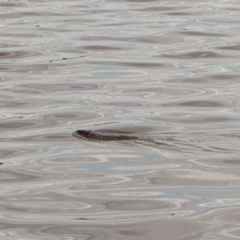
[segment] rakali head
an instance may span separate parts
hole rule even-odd
[[[77,131],[73,133],[73,136],[80,138],[88,139],[89,135],[91,131],[89,130],[77,130]]]

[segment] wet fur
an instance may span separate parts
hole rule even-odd
[[[79,130],[75,132],[74,131],[73,136],[80,138],[88,140],[108,141],[119,141],[134,140],[138,140],[139,138],[135,136],[128,135],[119,133],[114,133],[116,134],[110,133],[109,134],[105,133],[103,134],[88,130]]]

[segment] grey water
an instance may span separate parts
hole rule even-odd
[[[240,238],[240,96],[240,6],[237,0],[184,1],[136,0],[45,1],[25,0],[9,0],[0,2],[0,224],[0,240],[123,240],[130,239],[147,240],[202,240],[209,239],[228,240]],[[71,133],[79,129],[96,130],[125,130],[150,141],[125,141],[121,142],[87,141],[73,137]]]

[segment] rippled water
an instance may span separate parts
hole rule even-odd
[[[0,240],[104,240],[108,239],[121,240],[132,239],[147,240],[200,240],[210,239],[227,240],[240,238],[240,147],[240,97],[240,8],[238,0],[182,1],[127,0],[55,1],[9,1],[0,2],[0,120]],[[86,141],[72,137],[72,132],[78,129],[104,130],[127,130],[140,137],[139,141],[120,142]]]

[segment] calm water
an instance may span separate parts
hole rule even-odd
[[[183,1],[105,0],[61,1],[9,0],[0,2],[0,180],[0,240],[123,240],[130,239],[147,240],[205,240],[209,239],[228,240],[240,238],[240,53],[240,8],[238,0]],[[70,134],[77,129],[113,129],[127,130],[148,140],[124,142],[94,142],[77,139]]]

